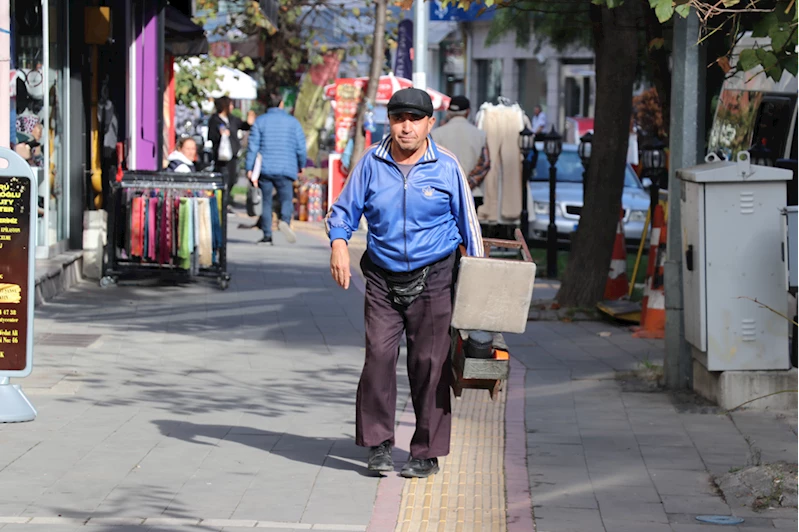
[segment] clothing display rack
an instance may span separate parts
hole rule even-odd
[[[224,176],[220,173],[180,173],[161,171],[127,171],[120,180],[112,183],[109,202],[108,239],[100,284],[104,287],[114,284],[120,279],[157,279],[188,280],[198,276],[215,278],[220,288],[224,290],[229,286],[230,276],[227,272],[227,214],[228,191]]]

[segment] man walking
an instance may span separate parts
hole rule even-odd
[[[427,477],[439,471],[437,457],[449,454],[451,425],[450,385],[451,369],[449,354],[453,279],[457,247],[462,243],[470,256],[483,256],[483,249],[479,226],[466,179],[454,155],[436,145],[429,133],[435,123],[431,99],[425,91],[413,88],[397,91],[387,105],[391,135],[367,151],[351,172],[347,183],[328,215],[327,226],[331,243],[331,273],[338,284],[347,290],[350,282],[350,259],[347,243],[364,214],[368,223],[367,250],[360,263],[366,280],[365,307],[366,355],[356,399],[356,444],[369,448],[368,470],[389,472],[394,467],[391,452],[394,441],[396,398],[396,369],[401,335],[405,332],[408,349],[407,365],[416,420],[416,430],[411,441],[411,458],[401,471],[404,477]]]
[[[465,96],[455,96],[451,100],[447,114],[447,123],[433,130],[431,134],[438,147],[443,147],[455,154],[462,167],[463,171],[467,173],[467,179],[474,198],[475,208],[479,207],[483,201],[483,194],[481,188],[481,184],[490,169],[490,158],[486,141],[486,133],[469,122],[470,102]]]
[[[305,136],[299,121],[285,111],[282,96],[274,93],[269,96],[268,111],[256,119],[251,128],[246,161],[247,177],[260,187],[263,199],[262,204],[263,208],[260,223],[263,236],[259,243],[272,243],[272,192],[275,188],[280,205],[279,222],[278,227],[290,244],[296,242],[296,237],[290,226],[293,209],[293,183],[298,177],[306,163],[306,143]],[[252,175],[256,157],[260,152],[262,161],[259,175]]]

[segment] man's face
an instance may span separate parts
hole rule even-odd
[[[414,152],[420,149],[424,145],[429,134],[435,122],[435,117],[420,116],[412,113],[404,113],[396,115],[390,115],[390,129],[393,141],[397,143],[402,150],[408,152]]]
[[[194,161],[196,156],[197,151],[197,147],[195,141],[190,139],[185,141],[180,151],[188,160]]]
[[[538,116],[541,112],[541,108],[537,106],[534,109],[534,116]]]

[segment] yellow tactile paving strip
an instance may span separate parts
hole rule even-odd
[[[440,460],[441,470],[437,475],[426,479],[405,480],[396,532],[506,532],[504,461],[504,431],[505,391],[500,392],[496,401],[492,401],[487,390],[468,389],[463,391],[462,398],[453,398],[453,423],[450,455]]]

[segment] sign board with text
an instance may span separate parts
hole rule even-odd
[[[36,226],[37,206],[36,182],[32,170],[22,157],[7,148],[0,148],[0,377],[23,377],[31,374],[33,349],[34,269],[34,235]]]

